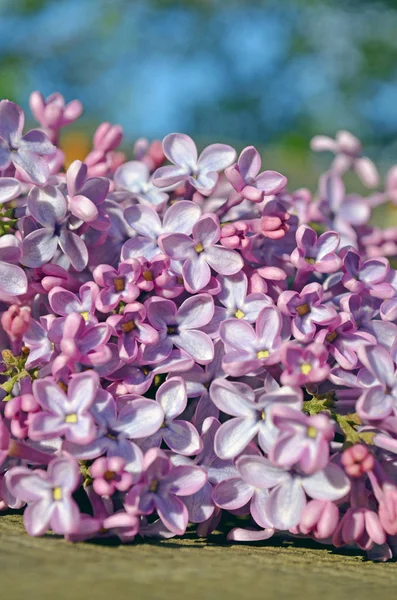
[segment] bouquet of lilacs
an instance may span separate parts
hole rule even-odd
[[[358,139],[341,130],[335,140],[320,135],[311,141],[314,151],[328,150],[336,155],[329,170],[322,175],[315,196],[307,189],[287,191],[287,179],[277,171],[261,170],[261,157],[254,147],[246,147],[239,156],[229,145],[212,144],[199,154],[191,137],[180,133],[167,135],[162,143],[137,140],[130,161],[117,149],[122,139],[121,127],[103,122],[94,134],[92,150],[83,162],[75,160],[66,170],[58,143],[60,129],[78,118],[83,109],[77,100],[67,104],[59,93],[45,99],[36,91],[30,97],[31,110],[41,128],[24,133],[24,114],[18,105],[6,100],[0,101],[0,348],[0,508],[23,509],[27,533],[38,537],[50,530],[73,541],[114,536],[125,542],[141,537],[182,535],[190,523],[201,537],[230,522],[228,539],[247,542],[267,539],[276,533],[310,537],[328,544],[362,548],[374,559],[388,560],[397,548],[397,304],[397,274],[388,261],[397,255],[397,228],[380,229],[371,225],[371,210],[382,203],[397,203],[397,166],[391,169],[382,188],[375,165],[363,154]],[[366,197],[346,192],[342,176],[352,170],[370,191]]]

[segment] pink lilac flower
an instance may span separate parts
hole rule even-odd
[[[140,292],[137,286],[137,280],[141,270],[139,262],[133,259],[121,263],[117,270],[110,265],[104,264],[98,265],[93,272],[93,276],[95,281],[100,287],[105,288],[100,291],[99,296],[96,300],[96,305],[99,310],[104,313],[111,312],[120,302],[131,303],[138,298]]]
[[[185,180],[203,195],[210,195],[218,180],[218,172],[225,169],[235,161],[236,153],[232,147],[224,144],[213,144],[205,148],[198,158],[196,145],[190,137],[183,134],[175,133],[165,137],[163,141],[163,149],[165,157],[176,166],[164,166],[156,170],[153,176],[153,183],[160,188],[176,186]]]
[[[79,100],[73,100],[66,104],[62,94],[55,92],[45,99],[39,91],[35,91],[30,94],[29,104],[34,117],[44,129],[53,143],[57,142],[57,136],[59,129],[76,121],[82,115],[83,107]]]
[[[343,269],[345,273],[342,278],[342,282],[345,287],[352,292],[357,293],[361,293],[365,291],[376,298],[391,298],[395,293],[392,287],[386,280],[390,267],[387,259],[380,258],[378,259],[370,259],[366,261],[362,261],[358,252],[353,249],[347,249],[343,254]]]
[[[62,436],[70,442],[83,445],[91,442],[95,438],[96,432],[94,420],[90,412],[91,407],[95,399],[99,383],[99,379],[96,373],[92,371],[87,371],[73,376],[68,383],[67,394],[53,381],[44,379],[35,381],[33,385],[33,396],[41,407],[42,411],[31,414],[29,420],[29,436],[34,440],[38,441]]]
[[[298,528],[300,533],[306,535],[311,534],[315,539],[322,540],[329,539],[333,534],[338,526],[339,518],[339,511],[337,506],[332,502],[328,500],[311,500],[306,505],[301,514],[301,517]]]
[[[143,514],[150,514],[156,510],[162,522],[169,530],[178,535],[182,535],[186,529],[189,517],[187,508],[179,496],[187,496],[196,492],[206,484],[207,476],[204,470],[196,466],[177,466],[173,467],[171,462],[164,452],[156,448],[151,448],[145,455],[143,463],[143,475],[141,483],[132,488],[128,494],[125,503],[126,511],[132,513],[138,511]]]
[[[31,311],[30,307],[21,307],[15,304],[9,307],[1,316],[1,324],[11,341],[20,341],[30,326],[31,318]]]
[[[182,273],[186,288],[191,292],[196,292],[203,289],[210,282],[211,274],[211,268],[216,272],[222,275],[232,275],[242,270],[243,264],[241,256],[235,251],[216,245],[220,238],[220,227],[218,219],[213,215],[203,215],[192,228],[192,238],[183,233],[164,234],[160,237],[159,243],[164,253],[173,260],[183,261]]]
[[[112,496],[116,491],[125,492],[129,490],[133,482],[133,478],[132,474],[125,470],[126,462],[123,458],[115,456],[109,457],[101,457],[95,460],[90,469],[90,473],[93,480],[93,488],[99,496]]]
[[[54,154],[56,149],[50,141],[45,133],[39,130],[32,130],[22,136],[24,124],[24,114],[20,107],[14,103],[3,99],[0,103],[0,169],[4,170],[12,163],[21,177],[26,181],[40,185],[44,185],[47,181],[50,174],[48,157]]]
[[[7,477],[7,484],[12,494],[28,504],[24,511],[24,522],[26,529],[31,536],[41,536],[50,528],[57,534],[70,534],[78,529],[80,520],[80,514],[78,506],[72,496],[80,481],[80,474],[77,462],[68,457],[57,457],[49,465],[47,471],[39,470],[31,470],[26,467],[15,467],[10,470]]]

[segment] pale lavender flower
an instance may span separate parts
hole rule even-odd
[[[200,217],[201,213],[200,207],[196,204],[190,201],[178,201],[167,209],[161,222],[159,215],[153,208],[143,205],[136,205],[128,207],[124,213],[125,219],[130,227],[136,232],[136,236],[128,240],[123,246],[121,256],[123,260],[144,256],[148,260],[152,260],[153,256],[163,253],[158,244],[158,240],[161,235],[169,233],[182,233],[187,235],[191,234],[193,227]]]
[[[29,182],[39,185],[44,185],[47,181],[50,174],[49,163],[49,158],[44,158],[54,154],[56,150],[44,132],[39,130],[32,130],[22,136],[24,124],[24,114],[20,107],[14,103],[3,99],[0,103],[0,169],[4,170],[12,163],[22,178]]]
[[[158,208],[166,202],[169,195],[161,191],[153,183],[153,179],[150,175],[149,167],[143,162],[137,161],[129,161],[120,166],[115,172],[114,179],[116,185],[118,189],[129,191],[133,198],[138,199],[141,203]]]
[[[47,471],[39,470],[31,470],[25,467],[14,467],[7,473],[7,485],[14,496],[28,504],[24,512],[24,522],[27,532],[33,536],[43,535],[50,527],[54,533],[62,535],[77,531],[80,521],[80,511],[72,496],[80,482],[80,472],[77,462],[68,457],[57,457],[49,465]]]
[[[281,404],[300,409],[302,405],[302,394],[299,388],[282,387],[277,390],[262,394],[256,399],[254,389],[244,383],[218,379],[212,383],[210,392],[212,400],[219,410],[234,417],[221,425],[215,436],[214,450],[220,459],[232,459],[242,452],[257,435],[259,445],[267,452],[278,435],[275,429],[273,415],[275,411]]]
[[[126,497],[125,504],[126,511],[132,513],[151,514],[155,509],[164,524],[169,530],[178,535],[185,533],[189,518],[188,511],[184,503],[180,500],[178,496],[187,496],[193,494],[203,487],[208,479],[204,470],[196,466],[173,466],[170,460],[164,452],[156,448],[151,448],[145,455],[143,463],[143,474],[141,483],[133,487]]]
[[[31,414],[29,420],[29,435],[32,440],[38,441],[62,436],[70,442],[83,445],[89,443],[95,438],[96,430],[93,417],[90,413],[90,409],[95,399],[99,385],[99,379],[95,371],[88,371],[72,376],[68,383],[67,394],[54,381],[46,379],[37,380],[33,382],[33,396],[43,410]]]
[[[187,405],[187,401],[186,386],[184,380],[180,377],[172,377],[162,384],[158,389],[156,393],[156,400],[162,408],[164,415],[164,420],[158,431],[148,438],[146,438],[141,446],[145,449],[153,447],[159,447],[163,441],[172,451],[182,455],[189,456],[197,454],[202,450],[202,443],[199,435],[195,427],[189,422],[185,420],[177,419],[184,411]]]
[[[173,301],[156,297],[149,298],[145,304],[149,322],[159,333],[159,342],[145,347],[142,356],[143,362],[156,363],[168,357],[174,345],[188,354],[197,362],[201,364],[206,364],[212,361],[214,356],[214,350],[212,340],[199,329],[208,324],[213,316],[214,306],[212,297],[208,294],[200,294],[186,299],[178,309]]]
[[[183,261],[182,273],[187,291],[194,292],[201,290],[210,282],[211,274],[211,268],[218,273],[224,275],[233,275],[241,270],[243,266],[243,261],[240,255],[235,251],[216,245],[220,238],[220,226],[218,218],[214,215],[203,215],[193,227],[192,238],[183,233],[164,234],[159,239],[159,244],[165,254],[174,260]]]
[[[99,293],[98,286],[93,282],[87,282],[80,287],[78,294],[76,294],[71,291],[58,286],[53,287],[49,293],[48,297],[51,308],[54,313],[65,317],[73,312],[77,312],[83,317],[85,321],[92,323],[99,322],[95,316],[95,303]]]
[[[283,190],[287,184],[287,178],[275,171],[265,171],[259,174],[262,161],[259,152],[252,146],[244,149],[241,153],[236,164],[225,169],[225,175],[236,191],[241,197],[253,202],[261,202],[266,195],[271,195],[276,194]]]
[[[154,172],[153,179],[154,185],[163,188],[171,186],[176,186],[180,183],[186,181],[204,195],[210,195],[218,180],[218,172],[227,168],[235,161],[236,151],[230,146],[223,144],[213,144],[205,148],[198,158],[196,145],[190,137],[184,134],[175,133],[167,135],[163,141],[163,149],[165,156],[176,166],[169,166],[161,167]]]
[[[28,282],[25,272],[16,263],[20,261],[22,254],[21,245],[17,238],[10,234],[0,236],[0,293],[6,294],[12,296],[18,296],[26,293],[28,288]]]
[[[12,177],[0,177],[0,205],[4,203],[8,202],[16,198],[20,195],[21,191],[21,184],[16,178]]]
[[[25,365],[27,369],[29,369],[47,364],[51,359],[54,353],[54,345],[47,336],[52,324],[56,318],[54,315],[48,315],[36,320],[32,319],[29,328],[25,333],[23,339],[24,343],[29,350],[29,354]]]
[[[228,319],[222,322],[220,328],[220,336],[225,345],[226,353],[222,365],[225,372],[234,377],[239,377],[248,373],[253,373],[261,369],[265,365],[270,365],[278,363],[280,359],[280,352],[282,345],[281,331],[282,327],[282,317],[276,307],[264,307],[258,316],[255,331],[247,321],[240,319]]]
[[[67,228],[67,206],[65,197],[58,188],[49,185],[44,188],[33,187],[28,196],[28,207],[30,215],[43,227],[30,232],[24,239],[22,245],[23,252],[22,263],[30,267],[39,267],[51,261],[59,246],[61,250],[69,259],[73,267],[78,271],[82,271],[88,263],[88,253],[85,243],[78,235]]]

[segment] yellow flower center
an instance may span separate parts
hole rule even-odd
[[[61,501],[62,499],[62,488],[58,486],[58,487],[53,488],[52,492],[53,498],[56,501]]]
[[[333,331],[326,336],[326,340],[329,342],[333,342],[336,338],[337,336],[337,332],[335,331]]]
[[[136,326],[133,320],[131,320],[126,322],[121,325],[122,330],[126,333],[128,333],[135,329],[136,327]]]
[[[316,438],[317,434],[317,429],[313,426],[309,426],[307,429],[307,435],[308,437],[313,439]]]
[[[262,410],[261,414],[260,417],[261,415],[261,420],[265,420],[266,419],[266,415],[265,410]]]
[[[114,477],[114,472],[110,470],[106,470],[104,474],[104,479],[107,481],[112,481]]]
[[[269,355],[269,351],[267,350],[262,350],[257,352],[257,358],[260,359],[264,359],[268,357]]]
[[[158,480],[154,480],[151,484],[149,490],[154,493],[157,491],[159,483]]]
[[[66,384],[61,381],[59,381],[57,385],[66,393],[68,388]]]
[[[89,313],[86,311],[80,313],[84,320],[85,321],[87,322],[89,318]]]
[[[125,290],[125,282],[124,278],[120,277],[121,278],[115,278],[113,281],[115,289],[117,292],[121,292]]]
[[[296,310],[299,316],[304,316],[310,312],[309,304],[305,303],[296,308]]]
[[[245,317],[245,313],[242,310],[238,309],[237,309],[234,315],[236,318],[241,319]]]
[[[199,254],[199,253],[203,252],[204,248],[202,243],[201,242],[199,243],[194,246],[194,250]]]
[[[311,364],[307,363],[303,363],[301,366],[301,370],[302,374],[307,375],[311,372],[312,368]]]
[[[149,270],[144,270],[142,274],[143,278],[147,281],[153,281],[153,275],[151,271]]]
[[[74,413],[66,415],[65,420],[66,423],[77,423],[78,421],[78,417],[76,413]]]
[[[316,260],[315,262],[315,259],[311,258],[307,258],[306,256],[305,261],[309,264],[315,264]]]

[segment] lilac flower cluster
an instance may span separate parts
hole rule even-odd
[[[312,142],[313,150],[331,150],[335,155],[331,168],[321,176],[317,192],[287,189],[287,178],[272,170],[262,170],[261,157],[254,147],[245,148],[238,158],[235,149],[222,143],[208,146],[199,154],[192,138],[176,132],[160,142],[136,141],[130,161],[117,149],[122,139],[121,126],[103,123],[94,134],[93,147],[84,162],[75,161],[65,169],[63,152],[58,146],[59,130],[79,117],[83,108],[77,100],[67,104],[58,93],[45,99],[36,91],[29,102],[41,128],[24,133],[24,113],[14,102],[0,101],[0,301],[2,358],[0,376],[0,509],[23,509],[27,533],[36,536],[51,530],[73,541],[116,535],[126,543],[138,536],[182,536],[190,522],[203,537],[216,529],[226,511],[236,523],[227,538],[238,541],[264,540],[279,532],[308,537],[337,546],[360,547],[376,560],[389,560],[397,550],[397,274],[390,262],[397,254],[397,228],[379,229],[370,223],[374,207],[397,202],[396,167],[392,168],[382,188],[375,165],[363,155],[359,141],[347,132],[339,132],[335,141],[318,135]],[[346,192],[343,177],[351,169],[371,191],[365,196]]]

